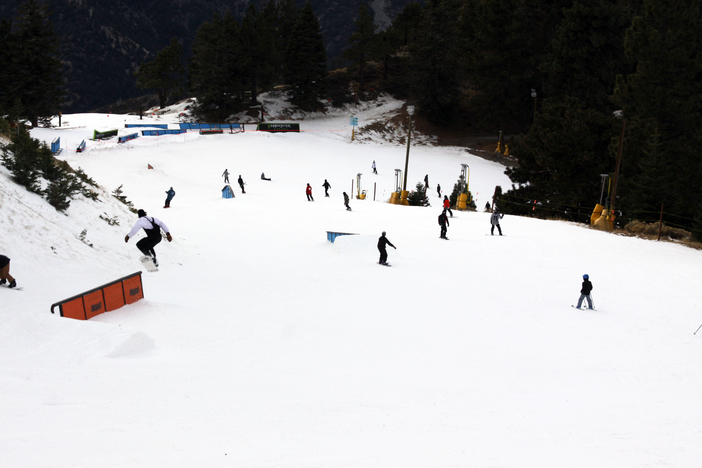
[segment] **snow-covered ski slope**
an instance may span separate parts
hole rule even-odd
[[[128,115],[64,115],[70,129],[36,129],[32,136],[49,142],[60,135],[65,159],[101,184],[100,203],[75,200],[65,216],[10,181],[6,168],[0,168],[0,252],[12,258],[12,272],[23,292],[0,291],[0,465],[11,467],[427,467],[695,467],[702,461],[702,335],[692,335],[702,321],[698,303],[701,253],[679,245],[610,235],[576,224],[506,216],[501,222],[505,237],[490,237],[489,214],[457,212],[448,229],[449,243],[439,239],[440,201],[433,190],[430,208],[396,206],[385,203],[394,187],[394,168],[404,168],[405,145],[380,141],[350,142],[349,112],[306,117],[300,134],[245,133],[202,136],[195,134],[138,139],[123,145],[90,142],[83,154],[72,151],[97,128],[116,128],[139,119]],[[168,224],[175,240],[157,245],[160,272],[143,274],[145,300],[83,323],[50,314],[50,304],[141,269],[135,240],[123,242],[136,217],[109,194],[121,184],[126,198]],[[457,148],[411,146],[408,185],[412,188],[428,174],[433,189],[438,182],[449,193],[465,162],[471,169],[470,187],[482,208],[497,185],[510,188],[502,167]],[[389,99],[356,113],[362,126],[395,111],[403,104]],[[590,275],[597,312],[573,310],[584,272]],[[360,172],[367,200],[351,200],[352,212],[345,210],[342,195]],[[390,268],[379,267],[376,241],[383,229],[398,250],[389,249]],[[223,169],[228,168],[236,199],[222,199]],[[161,208],[171,185],[177,193],[169,209]],[[327,242],[326,231],[358,233]],[[153,119],[157,123],[175,122],[177,112]],[[306,183],[313,186],[314,203],[305,200]],[[324,198],[323,179],[331,182],[330,198]],[[247,184],[243,195],[235,181],[240,174]]]

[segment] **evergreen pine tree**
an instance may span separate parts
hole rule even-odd
[[[15,182],[25,187],[32,192],[41,193],[41,188],[39,182],[41,175],[41,167],[46,165],[42,160],[47,158],[46,154],[42,155],[41,152],[47,152],[50,157],[50,151],[45,144],[41,144],[38,140],[32,138],[24,126],[20,125],[17,133],[13,133],[10,143],[3,147],[3,165],[7,167],[11,172],[12,178]]]
[[[350,47],[344,51],[343,57],[351,62],[351,66],[355,69],[358,86],[358,91],[359,97],[362,97],[365,91],[365,83],[366,67],[367,63],[378,50],[378,39],[375,33],[377,26],[374,25],[374,14],[372,9],[365,3],[360,4],[358,16],[354,21],[356,29],[349,39]]]
[[[293,30],[295,26],[299,12],[294,0],[280,0],[276,5],[276,11],[277,19],[275,22],[275,38],[277,54],[277,72],[279,81],[285,82],[288,75],[287,68],[287,53],[293,38]]]
[[[544,72],[544,95],[550,99],[559,101],[568,96],[577,98],[588,106],[604,111],[612,108],[608,98],[613,92],[616,75],[625,71],[624,46],[623,42],[625,29],[630,24],[632,15],[622,2],[613,2],[609,0],[575,0],[570,8],[562,10],[564,17],[555,30],[551,48],[541,67]]]
[[[212,22],[206,22],[199,28],[193,47],[193,55],[191,59],[189,73],[190,89],[198,100],[197,113],[206,118],[213,119],[219,121],[224,119],[232,113],[242,109],[244,98],[244,72],[240,66],[244,61],[239,24],[231,13],[227,12],[224,16],[215,15]]]
[[[270,68],[270,72],[268,78],[273,85],[282,84],[284,81],[284,53],[287,49],[293,23],[297,13],[297,8],[293,0],[286,0],[278,3],[274,0],[269,0],[264,6],[261,12],[260,19],[263,24],[265,29],[270,35],[269,41],[273,41],[271,45],[267,46],[266,56]]]
[[[409,206],[430,206],[430,203],[426,193],[426,187],[424,183],[418,182],[416,186],[415,190],[409,193],[407,198]]]
[[[307,1],[299,14],[292,32],[292,37],[286,55],[286,81],[290,88],[290,102],[302,110],[315,111],[322,107],[320,100],[324,92],[323,87],[326,74],[326,54],[318,20],[314,14],[310,1]]]
[[[268,21],[272,19],[256,11],[254,4],[250,3],[246,14],[241,23],[241,38],[244,60],[241,67],[244,73],[244,85],[249,94],[251,104],[258,104],[258,88],[269,89],[274,79],[276,49],[274,25]]]
[[[525,215],[527,208],[531,209],[533,200],[550,203],[563,216],[581,220],[582,211],[579,207],[592,207],[599,200],[601,175],[614,169],[613,159],[608,149],[610,139],[617,129],[614,119],[586,106],[576,98],[567,98],[562,102],[544,101],[543,109],[528,134],[511,145],[512,151],[519,159],[519,166],[508,168],[506,173],[516,186],[505,195],[509,203],[502,207],[505,212]]]
[[[48,4],[38,5],[35,0],[30,0],[18,7],[18,17],[12,32],[8,36],[9,47],[13,49],[11,56],[17,60],[12,69],[11,81],[15,84],[10,87],[11,98],[19,97],[24,115],[36,127],[40,117],[52,116],[58,113],[63,95],[63,66],[58,57],[58,39],[49,18]]]
[[[475,93],[470,102],[472,111],[481,125],[486,127],[501,128],[511,124],[526,125],[533,122],[533,105],[530,89],[541,89],[542,77],[539,68],[544,56],[549,50],[554,29],[561,19],[562,8],[571,4],[573,0],[467,0],[463,2],[460,18],[461,32],[463,39],[466,75]]]
[[[459,3],[455,0],[429,0],[425,6],[421,39],[410,48],[412,52],[413,84],[414,93],[417,97],[418,110],[430,121],[437,124],[447,124],[453,120],[458,101],[460,80],[459,55],[460,57],[459,38],[456,19],[459,11]]]
[[[668,200],[672,201],[676,196],[673,191],[674,181],[669,179],[669,173],[665,170],[669,163],[669,152],[665,150],[661,141],[661,134],[654,128],[649,135],[641,157],[639,163],[640,172],[630,182],[631,187],[626,198],[628,207],[634,217],[651,221],[657,219],[657,214],[661,206]]]
[[[627,57],[635,65],[635,71],[625,76],[618,76],[613,100],[625,111],[627,122],[620,176],[619,190],[625,200],[630,189],[629,181],[639,178],[639,170],[651,170],[638,164],[638,158],[650,148],[650,140],[646,137],[655,129],[660,135],[660,143],[670,155],[668,162],[662,169],[664,179],[674,181],[674,185],[668,192],[665,203],[674,214],[692,219],[696,212],[696,204],[689,201],[701,199],[702,192],[698,183],[702,178],[702,168],[698,154],[702,140],[702,38],[699,33],[702,26],[702,17],[699,0],[645,0],[643,13],[635,17],[626,33],[625,50]]]
[[[410,45],[419,40],[422,24],[424,12],[422,6],[417,2],[414,1],[406,4],[403,10],[392,23],[391,27],[397,32],[399,40],[398,46],[402,47]]]
[[[159,105],[162,110],[165,106],[168,98],[171,93],[176,92],[183,86],[183,78],[185,71],[182,62],[183,48],[176,38],[172,38],[169,45],[163,49],[158,53],[153,61],[141,64],[135,74],[137,79],[136,84],[138,87],[144,89],[155,88],[158,95]]]

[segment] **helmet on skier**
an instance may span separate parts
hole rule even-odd
[[[587,280],[589,279],[589,275],[588,274],[584,274],[583,277],[583,279]]]
[[[142,209],[139,209],[137,213],[138,215],[138,217],[145,217],[147,213]]]
[[[386,234],[386,233],[384,230],[382,233],[382,236],[385,236]]]

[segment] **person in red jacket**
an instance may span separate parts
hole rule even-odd
[[[448,212],[451,217],[453,217],[452,210],[451,212],[450,206],[450,202],[449,198],[445,195],[444,196],[443,204],[444,210],[448,211]]]
[[[306,189],[306,193],[308,201],[314,201],[313,197],[312,196],[312,188],[308,182]]]

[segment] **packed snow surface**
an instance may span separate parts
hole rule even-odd
[[[501,222],[505,236],[489,236],[489,213],[454,211],[446,241],[439,239],[437,182],[449,195],[464,163],[470,166],[470,188],[481,210],[497,186],[511,187],[502,167],[457,148],[412,143],[409,160],[409,189],[429,175],[431,207],[405,207],[386,203],[395,187],[395,169],[404,169],[406,146],[371,134],[352,142],[349,115],[357,115],[360,127],[399,111],[403,104],[386,98],[375,105],[300,120],[302,133],[245,132],[236,134],[142,137],[127,143],[89,141],[95,128],[124,128],[125,123],[176,123],[179,111],[147,117],[87,114],[63,116],[64,128],[34,129],[31,135],[49,143],[61,136],[62,158],[97,181],[100,202],[76,199],[64,215],[10,180],[7,168],[0,167],[0,253],[12,258],[11,271],[23,291],[0,290],[0,465],[10,467],[358,467],[362,468],[519,467],[695,467],[702,461],[702,333],[693,334],[702,321],[699,304],[701,253],[677,244],[616,236],[580,224],[507,216]],[[161,271],[143,274],[144,300],[85,322],[50,314],[50,305],[142,269],[135,239],[123,242],[137,217],[110,194],[120,186],[127,199],[168,224],[174,239],[156,246]],[[585,272],[594,284],[595,311],[573,309]],[[376,242],[383,230],[397,249],[389,249],[390,268],[379,266]],[[229,170],[235,199],[221,198],[224,168]],[[162,208],[169,187],[177,191],[169,209]],[[353,233],[330,243],[325,231]],[[367,199],[356,199],[358,173]],[[343,191],[352,196],[351,213],[343,207]],[[314,203],[305,198],[306,183],[312,184]],[[240,174],[246,183],[244,195],[235,181]],[[329,198],[324,197],[324,178],[332,185]],[[84,138],[87,151],[74,152]]]

